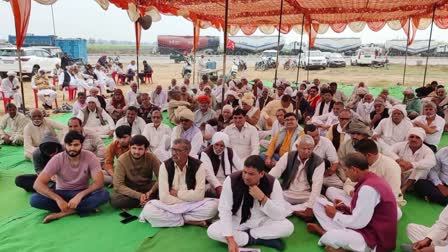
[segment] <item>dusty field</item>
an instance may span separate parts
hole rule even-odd
[[[368,67],[348,66],[345,68],[328,68],[325,70],[313,70],[309,71],[308,79],[319,78],[323,82],[335,81],[342,84],[346,84],[350,85],[362,81],[366,82],[370,86],[392,86],[399,82],[403,82],[403,71],[404,65],[400,64],[391,64],[388,69],[381,68],[377,69]],[[155,84],[160,84],[165,87],[169,85],[171,79],[175,78],[181,81],[181,74],[182,64],[176,64],[166,56],[142,56],[139,61],[146,59],[150,63],[154,70],[153,80],[154,84],[141,85],[142,92],[150,92],[155,88]],[[254,64],[257,59],[254,55],[244,58],[247,62],[248,66],[248,70],[244,72],[240,72],[239,76],[245,76],[250,79],[257,78],[267,81],[273,81],[275,70],[261,71],[254,71]],[[412,86],[421,86],[423,80],[424,66],[416,66],[414,63],[422,58],[412,59],[408,59],[412,65],[407,66],[407,70],[405,84]],[[448,69],[448,65],[429,65],[426,81],[428,82],[435,80],[442,84],[447,77]],[[34,107],[34,97],[29,80],[24,81],[25,102],[27,108]],[[296,80],[297,71],[285,71],[281,64],[278,70],[278,78],[292,81]],[[133,57],[131,56],[121,56],[121,61],[126,66]],[[300,75],[299,80],[306,80],[308,72],[300,68]],[[218,69],[222,69],[222,57],[214,56],[211,60],[216,60],[218,64]],[[58,99],[59,105],[61,105],[69,100],[62,101],[62,94],[59,90]],[[90,62],[95,62],[99,55],[92,55],[89,59]],[[230,67],[231,63],[233,57],[228,57],[228,67]],[[130,86],[119,86],[126,92]],[[287,57],[282,57],[280,63],[284,63]],[[4,114],[4,109],[1,105],[0,114]],[[401,59],[395,59],[391,62],[401,62]],[[438,59],[437,63],[446,61]]]

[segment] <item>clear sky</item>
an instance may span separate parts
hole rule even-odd
[[[108,11],[104,11],[94,0],[59,0],[53,5],[56,25],[56,35],[66,38],[90,38],[110,40],[114,40],[133,41],[135,37],[132,23],[129,19],[126,11],[119,9],[111,4]],[[153,24],[150,29],[142,32],[142,42],[152,42],[156,41],[157,35],[193,35],[193,29],[192,23],[180,17],[168,16],[162,16],[162,20]],[[379,32],[373,32],[366,28],[361,33],[354,33],[348,28],[343,32],[338,34],[329,29],[327,33],[322,35],[318,35],[318,37],[357,37],[361,38],[363,43],[383,43],[387,40],[394,39],[406,39],[403,30],[397,31],[390,30],[386,25],[384,29]],[[49,35],[53,34],[51,11],[50,6],[41,5],[36,2],[32,1],[31,17],[28,29],[28,33],[33,33],[37,35]],[[9,2],[0,1],[0,39],[7,39],[7,35],[15,34],[13,17],[11,7]],[[434,25],[433,40],[439,40],[448,41],[448,31],[439,29]],[[213,28],[210,28],[201,30],[201,35],[208,35],[223,36],[223,33]],[[416,39],[429,39],[429,27],[426,31],[417,31]],[[286,35],[286,42],[291,42],[299,39],[299,35],[293,31]],[[258,31],[253,35],[265,35]],[[245,35],[240,32],[236,35]],[[270,35],[277,35],[276,32]]]

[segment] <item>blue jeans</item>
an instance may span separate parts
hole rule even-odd
[[[109,201],[109,192],[104,189],[100,189],[89,194],[84,197],[77,206],[76,211],[80,216],[86,216],[93,212],[95,208]],[[53,212],[60,212],[60,209],[55,201],[45,196],[38,193],[33,193],[30,198],[30,205],[35,208],[46,210]],[[54,192],[57,194],[67,202],[83,190],[55,190]]]

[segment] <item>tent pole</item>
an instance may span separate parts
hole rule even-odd
[[[406,45],[405,58],[404,68],[403,77],[403,85],[405,85],[405,80],[407,64],[408,49],[409,45],[410,28],[411,26],[411,19],[409,16],[408,21],[408,28]]]
[[[299,56],[298,60],[297,69],[296,84],[298,87],[298,82],[300,69],[300,65],[301,55],[303,51],[302,50],[303,34],[304,28],[304,24],[305,14],[303,14],[302,21],[301,33],[300,40]]]
[[[54,18],[53,3],[51,6],[52,20],[53,26],[54,36],[56,36],[55,22]]]
[[[136,41],[136,57],[137,75],[136,74],[137,82],[137,89],[138,91],[140,87],[139,68],[139,52],[140,40],[139,42],[141,35],[142,34],[138,35],[139,31],[140,33],[139,27],[137,21],[133,24],[135,25]]]
[[[25,100],[23,84],[22,68],[21,57],[21,51],[18,47],[17,50],[18,59],[19,67],[19,76],[21,89],[22,101],[22,110],[24,114],[25,112]],[[6,114],[6,111],[5,112]]]
[[[223,59],[223,78],[221,100],[221,114],[223,111],[222,109],[225,104],[224,103],[226,79],[226,62],[227,50],[228,30],[228,18],[229,4],[229,0],[226,0],[225,3],[225,11],[224,30],[224,43],[223,54],[224,52]]]
[[[423,81],[422,86],[425,86],[426,79],[427,73],[428,63],[429,57],[429,53],[431,44],[433,28],[434,21],[436,9],[436,5],[434,3],[433,11],[432,20],[431,24],[429,40],[428,45],[426,60],[424,75],[424,77]]]
[[[197,48],[195,49],[194,47],[196,34],[195,23],[193,23],[193,70],[192,68],[193,72],[193,80],[191,84],[194,85],[195,85],[196,66],[196,52]]]
[[[308,43],[308,52],[307,65],[306,69],[307,71],[307,81],[309,81],[309,74],[310,66],[309,68],[310,52],[310,43]],[[310,24],[310,30],[309,35],[310,37],[312,32],[311,31],[312,27],[311,26],[311,22]],[[311,40],[312,39],[308,40],[311,41]]]
[[[273,85],[275,85],[277,78],[279,62],[280,44],[281,27],[282,25],[283,7],[283,0],[281,0],[280,11],[280,15],[278,31],[277,51],[276,63],[275,74],[274,81]]]

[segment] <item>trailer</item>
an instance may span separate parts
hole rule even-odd
[[[191,52],[193,46],[193,42],[194,36],[177,36],[163,35],[159,35],[157,39],[159,52],[161,54],[174,54],[178,53],[182,54],[184,51]],[[215,53],[218,51],[219,43],[219,36],[201,36],[199,39],[198,46],[197,50],[206,52],[211,53]]]

